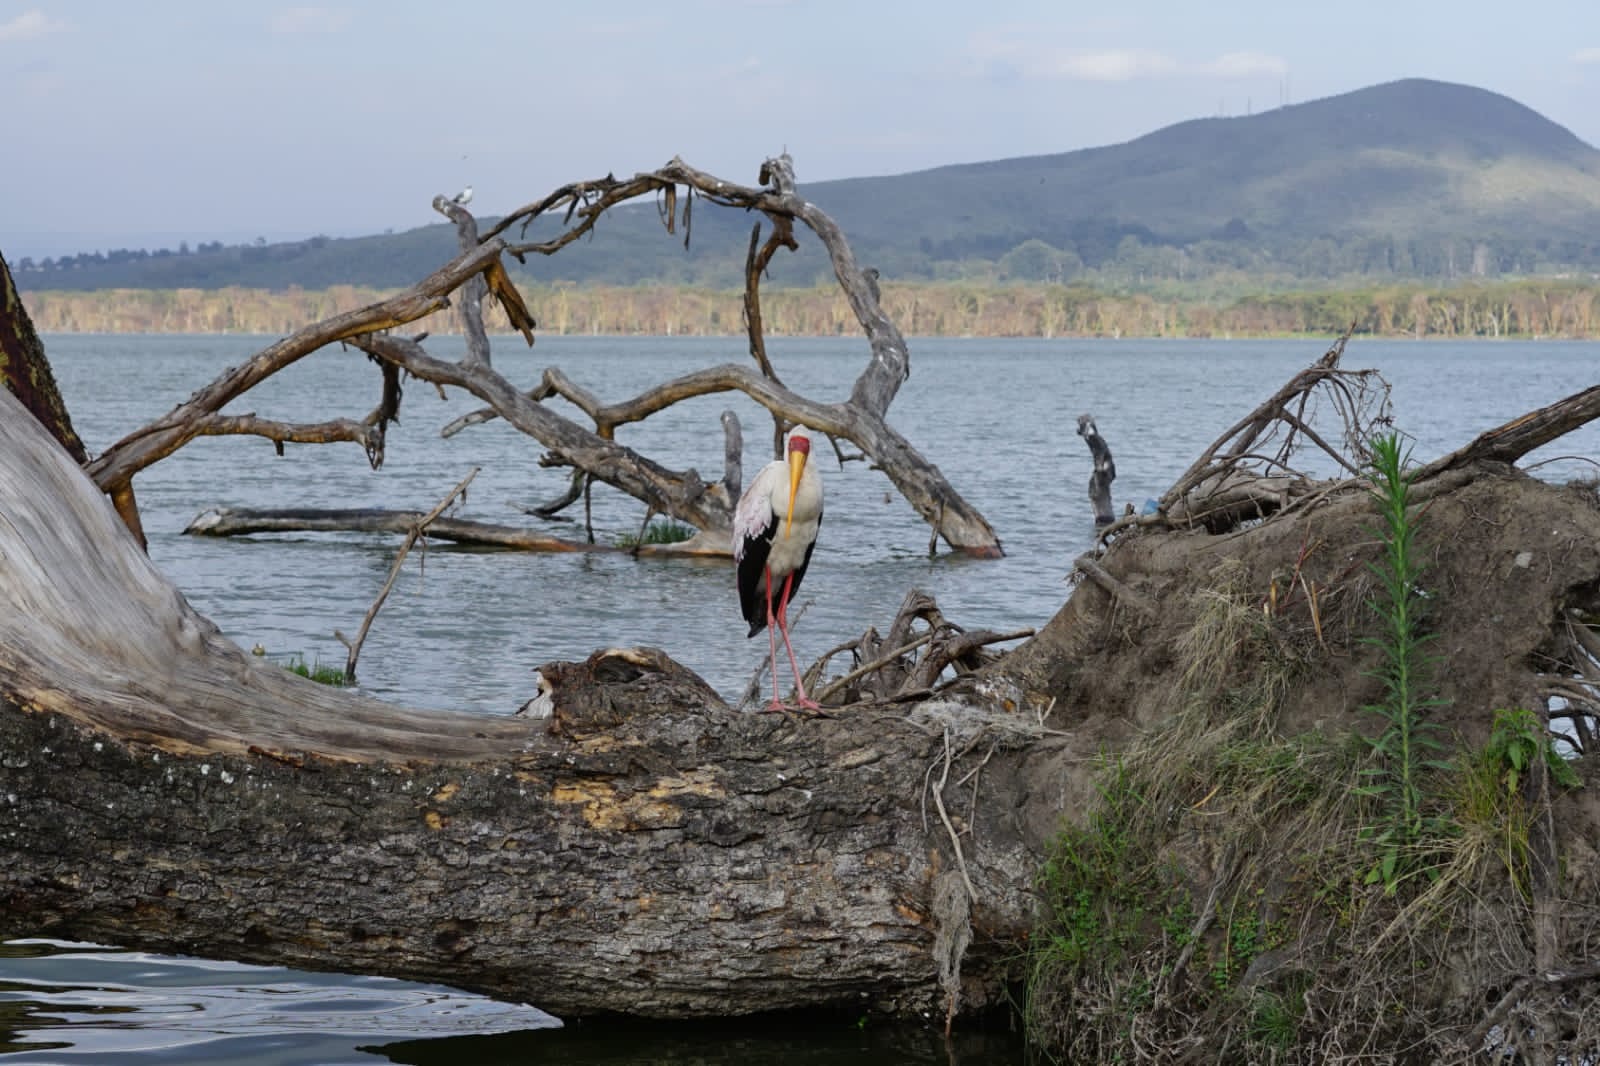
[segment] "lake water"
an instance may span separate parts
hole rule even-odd
[[[932,592],[952,622],[1001,630],[1043,625],[1066,598],[1069,564],[1094,535],[1086,489],[1092,462],[1075,429],[1079,413],[1093,414],[1117,461],[1116,505],[1160,496],[1206,445],[1327,347],[1318,341],[912,340],[912,374],[890,412],[892,421],[998,529],[1008,555],[994,562],[928,554],[929,531],[880,474],[819,447],[828,511],[793,631],[801,663],[890,619],[910,587]],[[537,1012],[425,986],[183,960],[45,943],[0,946],[0,1053],[27,1062],[476,1062],[949,1062],[944,1045],[923,1033],[884,1029],[749,1033],[717,1026],[540,1030],[554,1021]],[[207,506],[430,507],[473,467],[482,467],[460,516],[582,537],[582,504],[571,522],[540,523],[519,510],[561,494],[567,474],[538,467],[539,445],[497,421],[442,439],[438,428],[479,404],[411,381],[380,472],[353,445],[289,446],[283,458],[259,438],[201,438],[140,476],[136,483],[153,559],[238,644],[342,666],[345,653],[332,631],[354,632],[388,573],[398,537],[316,534],[220,539],[184,537],[186,523]],[[361,686],[381,698],[486,715],[509,714],[532,695],[537,665],[620,644],[655,644],[736,699],[767,654],[765,640],[746,641],[726,562],[484,552],[436,545],[412,557],[361,652]],[[1345,367],[1376,367],[1392,385],[1396,425],[1412,437],[1418,461],[1444,454],[1483,430],[1597,383],[1600,345],[1592,342],[1407,342],[1356,340],[1346,349]],[[93,453],[168,409],[271,340],[245,337],[57,335],[45,342],[80,435]],[[742,339],[544,338],[531,350],[499,340],[495,366],[527,386],[550,364],[611,402],[702,365],[747,359]],[[621,440],[671,467],[695,466],[709,481],[722,475],[721,411],[736,410],[745,428],[747,477],[769,458],[770,417],[740,396],[697,398],[620,432]],[[293,422],[363,416],[378,399],[378,374],[361,353],[334,349],[311,356],[230,408]],[[791,387],[826,402],[844,398],[868,355],[861,340],[776,339],[769,345],[778,372]],[[1597,474],[1600,428],[1591,425],[1531,457],[1550,480]],[[643,506],[597,485],[592,516],[598,541],[638,531]],[[963,1065],[1019,1061],[1015,1040],[991,1038],[957,1049]],[[460,344],[437,337],[433,353],[453,357]]]

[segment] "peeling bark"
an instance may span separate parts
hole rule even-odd
[[[74,429],[55,382],[53,372],[18,292],[4,255],[0,253],[0,383],[22,402],[23,406],[57,441],[80,464],[88,460],[86,450]]]

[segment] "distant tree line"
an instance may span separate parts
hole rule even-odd
[[[888,244],[864,238],[856,249],[858,260],[878,267],[885,278],[904,281],[1087,283],[1115,293],[1156,292],[1171,284],[1224,286],[1235,292],[1334,283],[1348,286],[1420,281],[1430,283],[1553,276],[1565,273],[1600,276],[1600,237],[1448,236],[1363,235],[1303,237],[1256,233],[1237,217],[1210,233],[1178,238],[1114,220],[1039,225],[1029,232],[1012,231]],[[20,289],[169,288],[326,288],[339,284],[394,290],[409,285],[455,253],[454,237],[445,227],[431,226],[396,234],[337,239],[319,235],[302,241],[225,245],[217,241],[154,251],[123,249],[17,262],[12,265]],[[519,282],[545,286],[562,281],[628,286],[653,283],[720,290],[741,285],[746,233],[716,214],[697,222],[691,247],[639,230],[659,223],[623,215],[613,229],[548,259],[537,257],[514,269]],[[770,288],[826,286],[832,270],[813,240],[775,264]]]
[[[1600,280],[1538,279],[1430,287],[1412,282],[1373,287],[1203,297],[1190,293],[1119,292],[1083,283],[890,283],[883,286],[883,306],[907,334],[937,336],[1044,337],[1189,337],[1336,334],[1353,324],[1357,333],[1393,337],[1600,337]],[[340,285],[318,290],[219,289],[38,291],[24,293],[24,301],[39,329],[62,332],[228,332],[284,334],[310,322],[359,307],[387,295],[379,290]],[[744,331],[739,291],[680,286],[613,286],[560,283],[523,289],[543,331],[552,334],[735,335]],[[856,321],[835,287],[771,289],[762,296],[767,330],[777,335],[828,336],[854,334]],[[434,333],[456,328],[450,311],[419,324]]]

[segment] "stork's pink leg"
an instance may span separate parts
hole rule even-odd
[[[778,677],[778,661],[776,657],[776,639],[775,626],[777,622],[774,615],[772,604],[772,584],[770,566],[765,571],[767,620],[768,624],[771,671],[773,687],[773,697],[767,708],[770,711],[779,711],[787,709],[780,699]]]
[[[821,706],[806,695],[803,682],[787,631],[786,612],[793,577],[792,573],[786,576],[785,584],[777,615],[777,621],[795,678],[798,705],[803,708],[814,710],[822,710]],[[774,674],[777,669],[774,650]]]

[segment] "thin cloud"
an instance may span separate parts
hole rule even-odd
[[[1582,65],[1600,64],[1600,47],[1586,47],[1575,52],[1572,58],[1572,62]]]
[[[1239,78],[1268,75],[1280,77],[1288,72],[1288,63],[1280,57],[1253,51],[1234,51],[1203,62],[1184,62],[1164,52],[1136,48],[1077,51],[1040,46],[1019,34],[984,34],[973,39],[968,48],[985,74],[1036,80],[1060,80],[1106,82],[1125,82],[1143,79],[1181,77]]]
[[[49,17],[36,8],[21,14],[4,23],[0,23],[0,43],[35,39],[53,33],[68,29],[67,23]]]
[[[1178,64],[1170,57],[1158,52],[1136,49],[1117,49],[1105,51],[1067,54],[1055,58],[1054,65],[1058,75],[1072,80],[1117,82],[1171,74],[1178,70]]]
[[[1197,68],[1197,72],[1224,78],[1246,77],[1263,75],[1282,76],[1288,73],[1289,68],[1287,62],[1279,57],[1251,51],[1240,51],[1226,54]]]
[[[280,34],[324,34],[340,32],[351,23],[350,12],[340,9],[312,6],[298,6],[282,10],[271,17],[269,25],[272,32]]]

